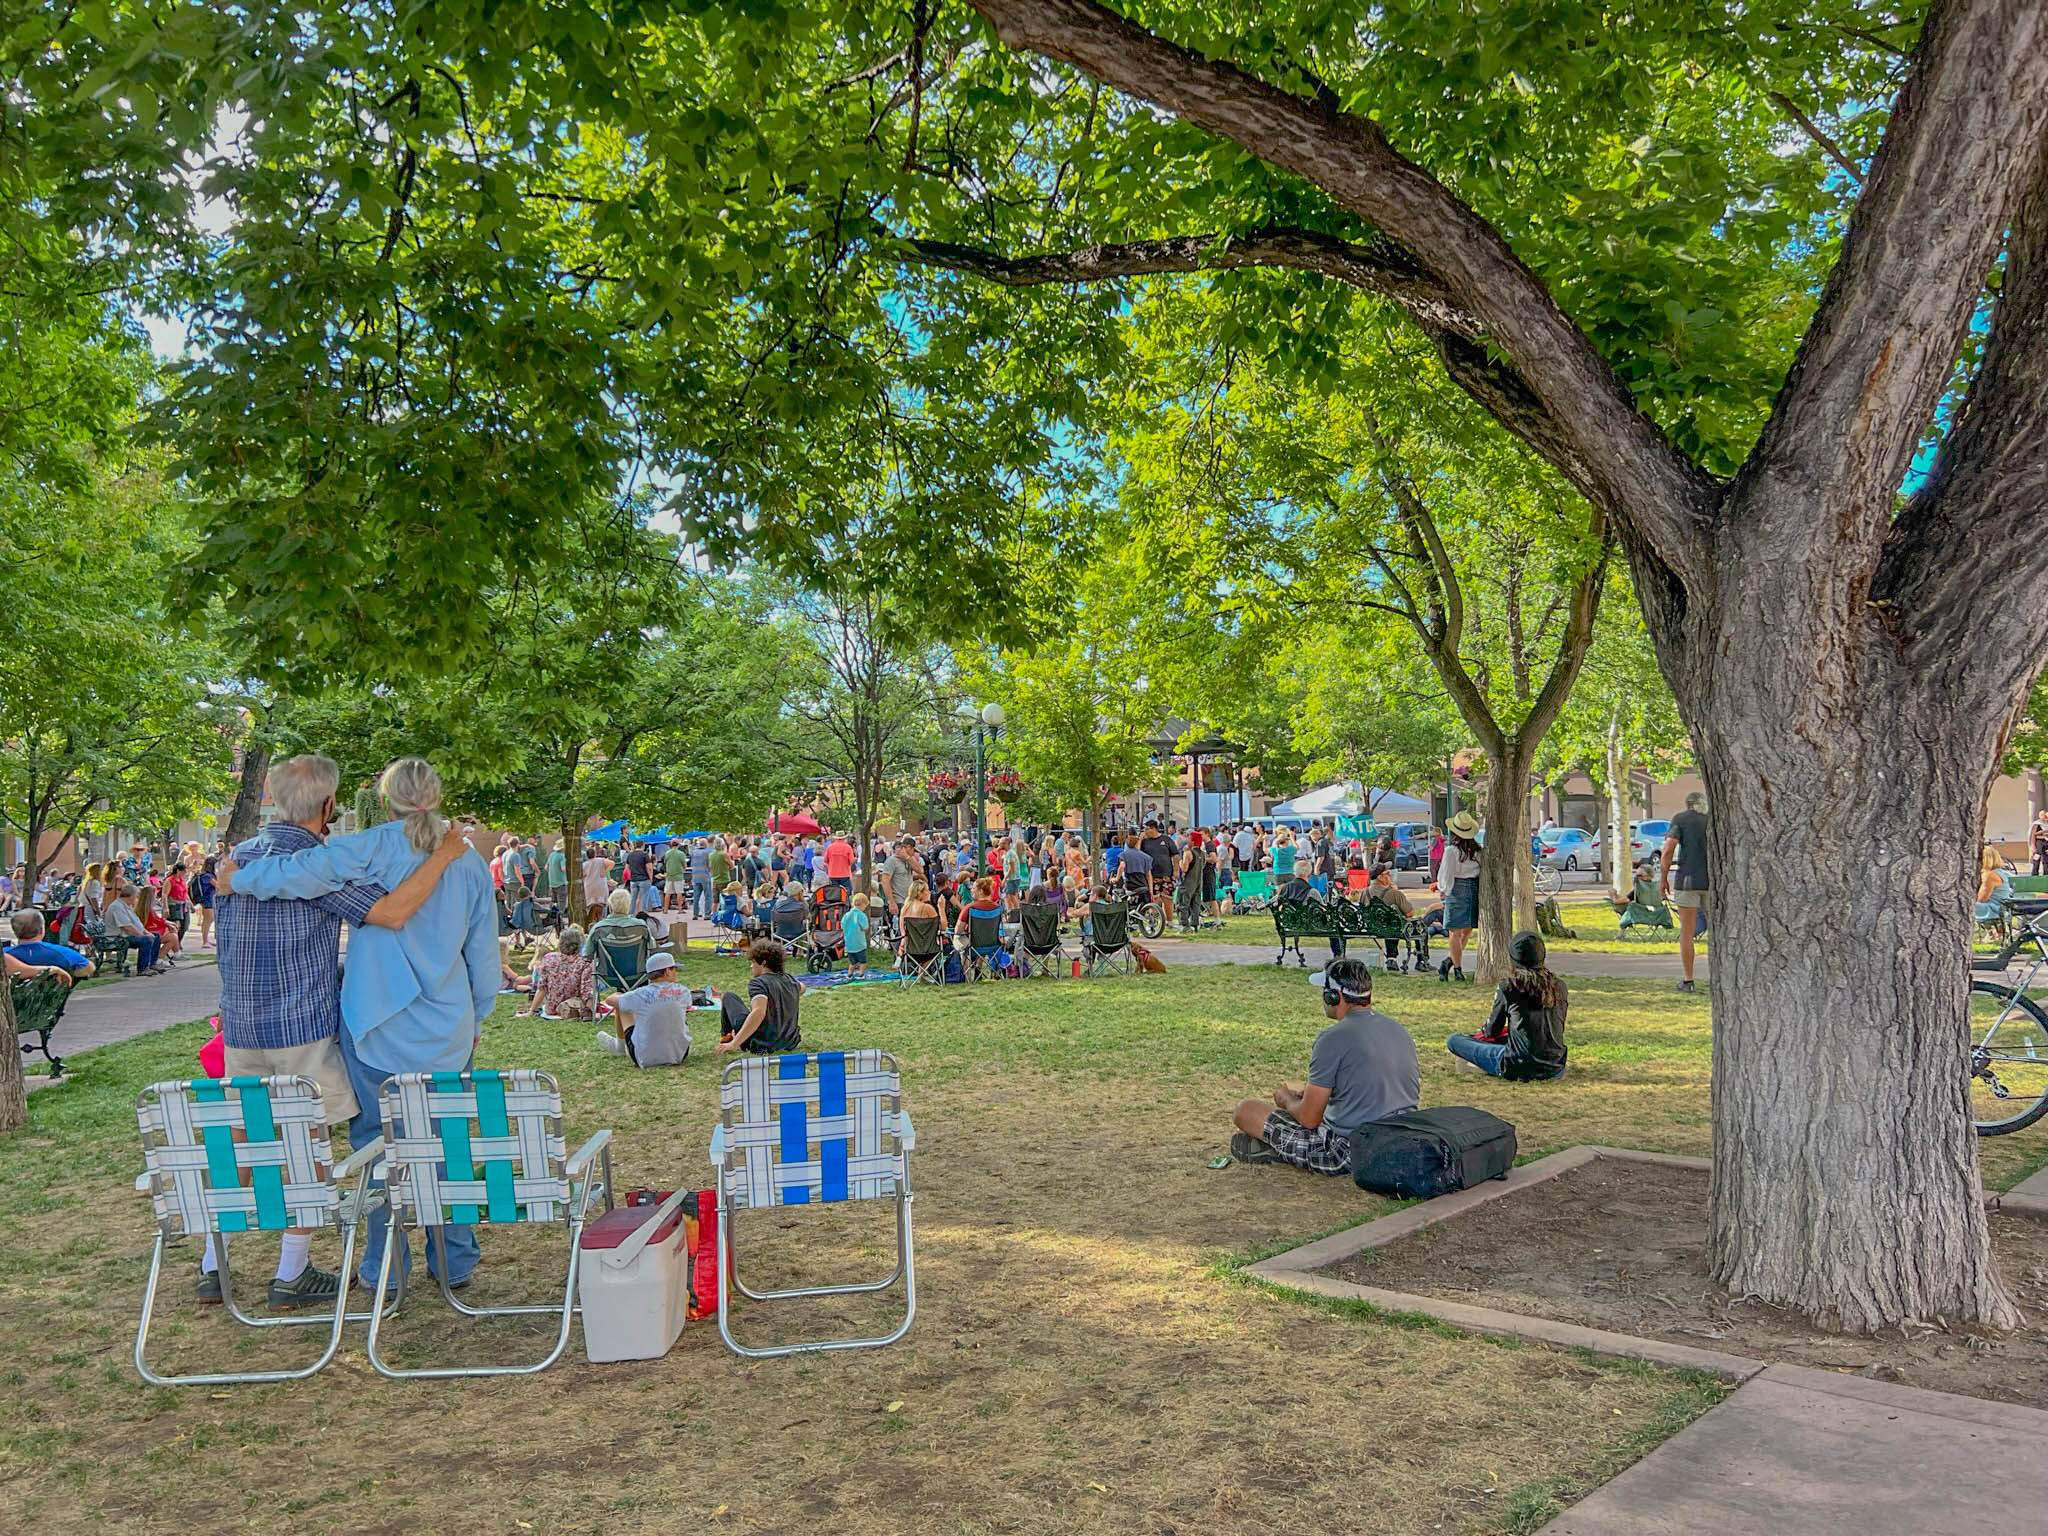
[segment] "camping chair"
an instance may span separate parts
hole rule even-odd
[[[915,1316],[915,1285],[908,1154],[915,1144],[914,1128],[900,1101],[900,1075],[893,1055],[866,1050],[739,1058],[727,1063],[720,1080],[721,1122],[713,1134],[711,1159],[717,1171],[721,1273],[732,1283],[719,1285],[719,1328],[728,1347],[750,1358],[888,1345],[905,1336]],[[897,1265],[880,1281],[755,1291],[738,1274],[734,1240],[738,1210],[889,1199],[896,1203],[898,1235]],[[756,1347],[740,1344],[732,1333],[730,1311],[734,1289],[757,1301],[879,1292],[888,1289],[901,1276],[905,1283],[903,1320],[887,1335]]]
[[[1129,935],[1129,908],[1125,903],[1097,902],[1089,904],[1089,933],[1083,942],[1084,971],[1090,976],[1113,974],[1131,975],[1136,973],[1136,958],[1132,951]]]
[[[370,1168],[385,1146],[375,1139],[335,1166],[330,1151],[327,1110],[317,1084],[304,1076],[161,1081],[141,1091],[137,1108],[146,1168],[134,1187],[150,1195],[158,1227],[133,1354],[142,1379],[156,1386],[213,1385],[300,1380],[319,1372],[336,1354],[344,1324],[370,1315],[347,1313],[348,1287],[338,1293],[331,1315],[251,1318],[234,1299],[229,1251],[231,1234],[338,1226],[344,1234],[341,1273],[350,1274]],[[213,1233],[223,1302],[235,1321],[251,1327],[325,1325],[330,1331],[319,1358],[302,1368],[164,1376],[147,1365],[147,1343],[166,1247],[174,1238]]]
[[[651,938],[643,924],[636,924],[635,934],[615,936],[613,932],[594,932],[596,952],[596,977],[598,985],[620,991],[629,991],[643,984],[646,979],[646,960],[650,952]]]
[[[574,1314],[581,1239],[593,1200],[601,1193],[608,1210],[613,1200],[608,1129],[597,1132],[565,1159],[560,1090],[554,1076],[540,1071],[478,1069],[465,1072],[401,1073],[384,1084],[380,1104],[388,1148],[384,1162],[391,1221],[375,1294],[393,1297],[389,1308],[371,1318],[366,1352],[373,1367],[387,1377],[403,1379],[532,1374],[553,1365],[566,1347]],[[393,1256],[407,1241],[406,1226],[497,1224],[566,1224],[568,1237],[567,1274],[561,1303],[473,1307],[456,1297],[444,1272],[439,1278],[444,1296],[457,1311],[471,1317],[560,1314],[554,1346],[543,1358],[530,1364],[404,1369],[388,1365],[379,1350],[382,1321],[403,1297],[404,1277]],[[594,1158],[603,1172],[593,1178]]]
[[[913,917],[902,920],[903,937],[899,957],[899,982],[905,988],[924,983],[944,985],[945,979],[945,959],[940,933],[940,919],[933,917]]]
[[[1371,877],[1367,870],[1360,868],[1346,870],[1346,892],[1355,900],[1369,889]]]
[[[970,911],[967,915],[968,925],[968,946],[963,958],[969,980],[990,980],[1007,968],[1009,957],[1002,944],[1002,916],[1000,912],[987,914]]]
[[[1040,975],[1050,978],[1057,977],[1065,957],[1059,929],[1059,914],[1051,905],[1044,903],[1025,904],[1020,908],[1021,936],[1019,947],[1026,977]]]
[[[1633,927],[1646,927],[1662,929],[1675,929],[1675,922],[1670,909],[1661,894],[1656,883],[1645,879],[1636,879],[1633,884],[1631,898],[1620,916],[1618,930],[1624,932]]]
[[[1247,871],[1238,872],[1232,903],[1232,910],[1235,916],[1263,912],[1270,905],[1272,893],[1272,877],[1269,871]]]
[[[48,1076],[52,1081],[63,1076],[63,1060],[50,1051],[50,1037],[70,1000],[74,984],[51,974],[13,978],[11,990],[16,1030],[23,1056],[40,1049],[49,1065]],[[31,1044],[26,1037],[33,1033],[39,1037],[38,1043]]]
[[[802,902],[786,908],[779,899],[771,909],[769,916],[769,935],[781,943],[793,953],[806,946],[809,932],[809,923],[807,911]]]

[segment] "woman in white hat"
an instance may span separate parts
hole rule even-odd
[[[1439,967],[1439,980],[1466,980],[1461,961],[1476,923],[1481,847],[1477,840],[1479,825],[1472,813],[1462,811],[1447,820],[1444,850],[1434,878],[1444,902],[1444,919],[1449,955]]]

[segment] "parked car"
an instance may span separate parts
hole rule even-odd
[[[1634,862],[1639,863],[1646,859],[1655,859],[1660,856],[1663,843],[1669,834],[1670,822],[1664,819],[1640,821],[1632,824],[1632,857]]]
[[[1394,861],[1396,869],[1404,871],[1427,868],[1433,839],[1433,829],[1428,822],[1397,823],[1386,829],[1392,831],[1395,838]]]
[[[1594,833],[1578,827],[1546,828],[1539,836],[1541,849],[1538,860],[1543,866],[1564,871],[1575,871],[1581,868],[1596,869],[1600,866],[1600,838]]]

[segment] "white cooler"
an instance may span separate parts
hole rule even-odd
[[[658,1204],[617,1208],[589,1223],[582,1236],[578,1280],[586,1355],[594,1363],[665,1356],[683,1329],[688,1303],[688,1261],[683,1206],[693,1192],[680,1190]]]

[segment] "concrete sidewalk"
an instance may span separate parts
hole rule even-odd
[[[1799,1367],[1771,1364],[1694,1423],[1542,1529],[1538,1536],[1887,1536],[1959,1536],[2043,1529],[2048,1500],[2048,1460],[2039,1451],[2048,1433],[2048,1412]]]
[[[203,961],[182,961],[163,976],[137,978],[90,987],[74,995],[53,1036],[53,1049],[67,1062],[89,1050],[209,1016],[219,1011],[220,985],[218,966],[209,958]],[[32,1075],[26,1078],[31,1091],[49,1082],[48,1078]],[[32,1073],[41,1057],[24,1058]]]
[[[1675,985],[1680,971],[1676,954],[1621,954],[1553,952],[1549,957],[1550,968],[1564,976],[1667,980]],[[1220,943],[1164,937],[1141,941],[1167,964],[1200,965],[1234,964],[1271,966],[1278,946]],[[1703,996],[1710,973],[1706,952],[1698,955],[1694,972]],[[1327,952],[1310,945],[1306,970],[1311,970],[1330,958]],[[1432,957],[1439,961],[1446,955],[1440,944],[1432,946]],[[1351,945],[1352,952],[1363,953],[1363,941]],[[1296,970],[1291,960],[1285,969]]]

